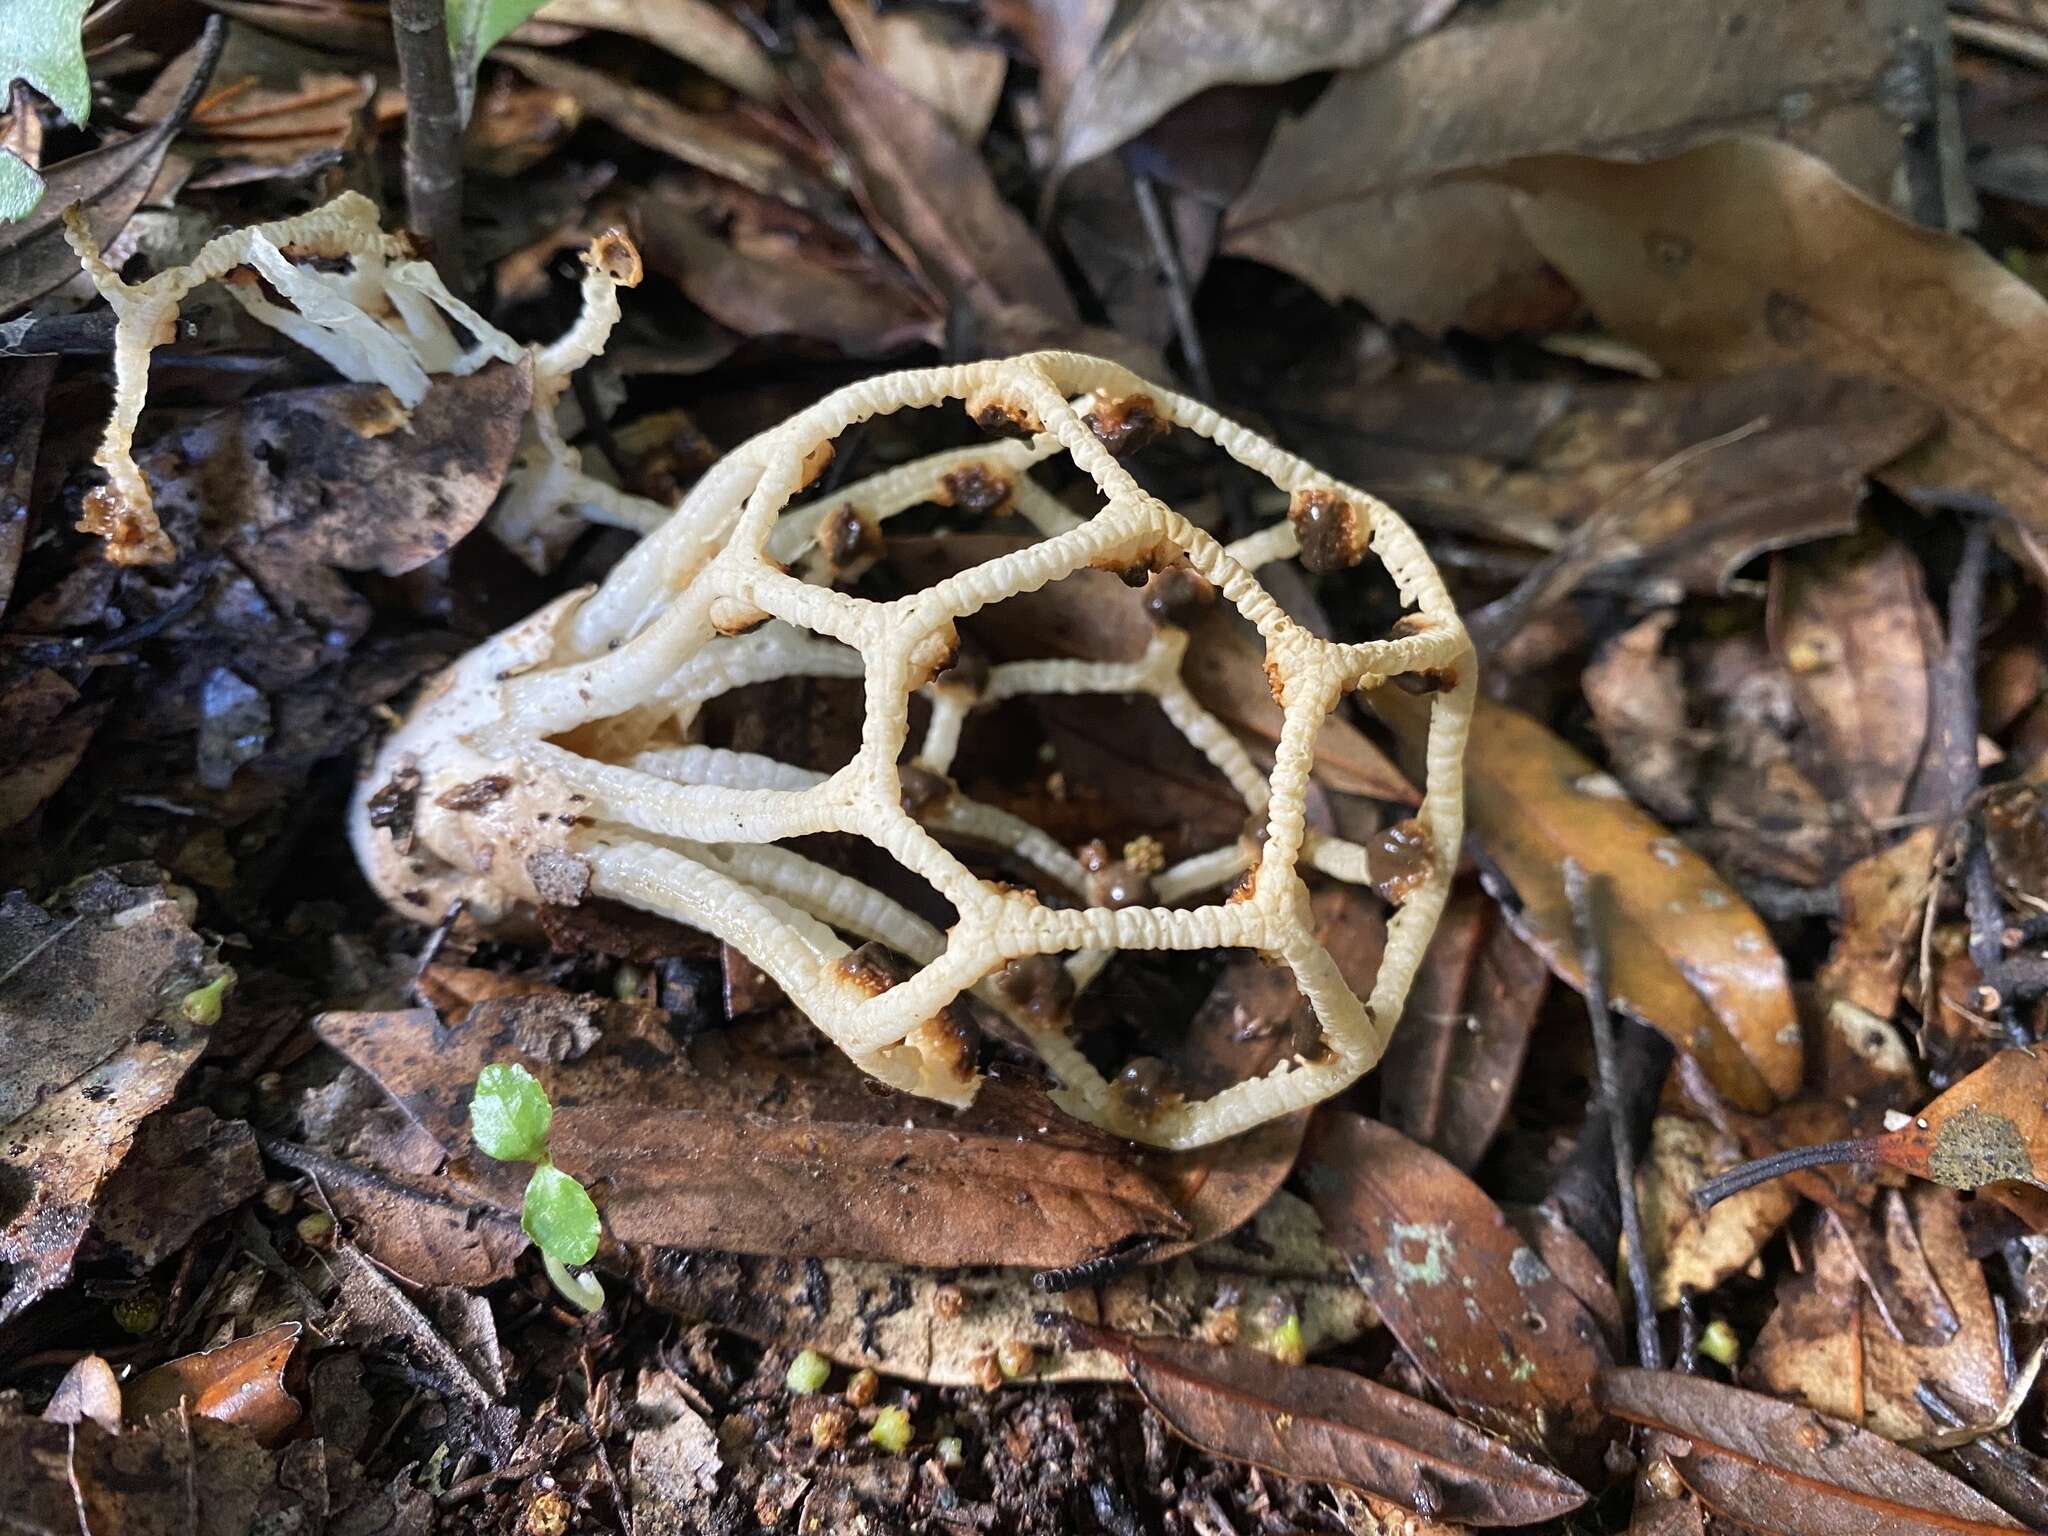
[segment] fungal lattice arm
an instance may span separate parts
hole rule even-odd
[[[326,205],[295,217],[231,231],[207,242],[189,262],[130,284],[108,265],[79,209],[66,210],[66,236],[89,278],[116,313],[114,408],[95,460],[109,480],[87,495],[80,530],[103,536],[108,559],[121,564],[165,564],[177,553],[156,516],[149,484],[133,456],[135,433],[146,398],[151,353],[172,336],[182,301],[202,284],[220,281],[248,314],[315,353],[349,380],[381,383],[408,411],[424,398],[432,375],[467,375],[490,361],[533,360],[533,401],[525,435],[492,522],[493,530],[528,563],[543,570],[557,547],[587,519],[645,532],[663,523],[667,509],[593,478],[563,434],[556,412],[573,373],[602,350],[620,314],[616,290],[640,282],[640,258],[629,241],[615,231],[599,236],[586,254],[582,311],[567,333],[547,346],[524,347],[449,292],[430,264],[414,259],[406,237],[382,232],[374,203],[346,192]]]
[[[431,687],[365,781],[354,813],[358,855],[389,900],[424,920],[458,897],[485,922],[535,904],[607,896],[678,920],[730,942],[775,979],[806,1016],[870,1073],[905,1090],[964,1103],[978,1084],[963,993],[1001,1012],[1059,1078],[1058,1102],[1078,1117],[1149,1143],[1183,1148],[1213,1141],[1328,1097],[1376,1063],[1440,913],[1461,833],[1462,756],[1473,694],[1473,655],[1452,604],[1418,540],[1391,510],[1196,403],[1089,356],[1052,353],[884,376],[841,390],[728,455],[598,588],[569,595],[474,652]],[[1076,852],[1020,818],[966,798],[947,777],[965,724],[977,707],[1020,694],[1146,693],[1243,797],[1258,834],[1163,868],[1150,840]],[[1290,968],[1322,1026],[1319,1047],[1201,1102],[1124,1091],[1095,1068],[1067,1033],[1071,998],[1114,950],[1249,947]],[[1367,850],[1308,829],[1304,808],[1317,729],[1345,692],[1399,678],[1433,691],[1419,837],[1429,855],[1401,895],[1370,996],[1355,995],[1313,932],[1303,865],[1352,883],[1373,879]],[[1162,618],[1136,660],[1018,660],[981,668],[960,658],[956,624],[982,608],[1091,566],[1151,571]],[[861,679],[866,709],[857,755],[829,775],[692,740],[700,707],[731,688],[801,674]],[[1290,496],[1289,519],[1227,547],[1143,491],[1111,451],[1169,426],[1203,436]],[[1189,633],[1172,621],[1172,597],[1213,596],[1233,605],[1260,633],[1284,721],[1268,774],[1181,679]],[[970,515],[1014,510],[1039,540],[886,603],[834,588],[881,558],[887,519],[930,502]],[[949,401],[1020,439],[933,455],[802,507],[791,503],[825,464],[836,435],[868,417]],[[1356,564],[1371,554],[1384,563],[1409,611],[1390,637],[1345,645],[1323,640],[1292,620],[1254,578],[1259,564],[1296,557],[1317,570]],[[777,844],[818,832],[869,839],[937,890],[958,915],[946,933],[884,894]],[[1031,466],[1062,452],[1094,481],[1103,505],[1083,519],[1030,478]],[[992,846],[1039,876],[1044,898],[981,878],[953,849]],[[922,741],[909,741],[912,695],[930,705]]]

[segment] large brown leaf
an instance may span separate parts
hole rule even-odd
[[[1522,226],[1610,329],[1646,348],[1675,372],[1698,377],[1802,360],[1899,381],[1944,408],[1945,430],[1894,468],[1888,477],[1902,484],[1960,487],[1997,497],[2037,534],[2048,532],[2048,419],[2037,405],[2048,385],[2048,300],[1974,244],[1909,224],[1865,197],[1821,161],[1785,144],[1734,138],[1646,166],[1548,156],[1504,167],[1498,179],[1526,194],[1517,207]]]
[[[1366,6],[1342,0],[1143,0],[1104,15],[1108,22],[1082,71],[1066,90],[1057,123],[1053,172],[1055,176],[1120,145],[1205,88],[1226,83],[1277,83],[1322,70],[1357,68],[1438,24],[1454,7],[1457,0],[1398,0]]]
[[[1446,1413],[1353,1373],[1317,1366],[1287,1364],[1260,1350],[1126,1335],[1070,1321],[1063,1326],[1082,1343],[1116,1354],[1144,1399],[1176,1433],[1207,1452],[1295,1477],[1350,1487],[1444,1520],[1479,1526],[1531,1524],[1562,1515],[1584,1503],[1585,1493],[1577,1484]]]
[[[284,1323],[256,1334],[166,1362],[131,1380],[122,1390],[126,1416],[138,1420],[180,1410],[243,1426],[262,1444],[272,1446],[281,1443],[302,1416],[300,1406],[285,1388],[283,1376],[304,1327],[298,1323]]]
[[[1005,1264],[1050,1268],[1075,1264],[1132,1239],[1180,1239],[1188,1225],[1159,1186],[1134,1168],[1121,1142],[1062,1117],[1036,1086],[997,1079],[985,1083],[972,1109],[959,1113],[907,1095],[873,1092],[837,1052],[806,1059],[750,1057],[711,1039],[684,1057],[662,1060],[654,1041],[619,1032],[605,1047],[570,1062],[524,1058],[556,1105],[551,1148],[562,1167],[593,1185],[610,1232],[624,1242],[756,1254],[889,1260],[928,1265]],[[470,1153],[465,1106],[483,1064],[516,1056],[505,1011],[479,1003],[449,1028],[438,1027],[430,1011],[324,1014],[315,1022],[323,1038],[370,1074],[454,1155],[453,1181],[500,1209],[516,1210],[525,1173]]]
[[[1452,1165],[1386,1126],[1344,1111],[1320,1112],[1304,1150],[1304,1182],[1331,1241],[1421,1371],[1455,1408],[1516,1442],[1569,1456],[1588,1447],[1597,1435],[1599,1416],[1589,1401],[1591,1382],[1609,1361],[1598,1321],[1514,1229],[1489,1197]]]
[[[1680,1477],[1718,1514],[1776,1536],[1924,1536],[1933,1531],[1981,1536],[2027,1529],[1966,1485],[1880,1436],[1794,1405],[1700,1378],[1671,1373],[1616,1368],[1601,1377],[1600,1404],[1615,1415],[1692,1442],[1692,1452],[1672,1457]]]
[[[1745,1109],[1760,1112],[1798,1091],[1803,1049],[1785,964],[1757,914],[1707,863],[1626,798],[1612,779],[1535,719],[1481,699],[1465,757],[1469,833],[1520,902],[1512,914],[1518,930],[1566,983],[1582,988],[1583,978],[1562,878],[1562,862],[1571,858],[1606,887],[1602,931],[1614,1004],[1656,1028],[1699,1061],[1721,1092]],[[1385,689],[1373,702],[1406,739],[1416,736],[1417,701]]]
[[[1330,298],[1361,298],[1385,319],[1494,329],[1516,325],[1517,289],[1527,290],[1549,248],[1522,233],[1506,196],[1468,174],[1496,162],[1537,154],[1651,155],[1731,132],[1778,133],[1822,156],[1858,187],[1884,194],[1901,159],[1893,79],[1908,41],[1944,37],[1943,10],[1931,0],[1855,9],[1817,7],[1798,0],[1760,0],[1733,14],[1720,7],[1646,7],[1629,0],[1507,0],[1464,9],[1447,25],[1376,65],[1341,75],[1310,110],[1275,134],[1257,177],[1229,211],[1224,249],[1287,269]]]

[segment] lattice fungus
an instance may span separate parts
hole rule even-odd
[[[1392,511],[1202,406],[1093,357],[1046,354],[892,374],[844,388],[727,455],[597,588],[568,594],[477,649],[432,684],[362,784],[352,826],[361,863],[397,910],[431,921],[458,898],[478,921],[500,922],[542,903],[608,897],[709,932],[746,954],[862,1069],[897,1088],[964,1105],[979,1085],[965,993],[1005,1017],[1059,1079],[1055,1099],[1074,1116],[1143,1142],[1178,1148],[1210,1143],[1333,1095],[1377,1062],[1441,910],[1462,828],[1462,757],[1473,698],[1474,659],[1455,610],[1416,536]],[[1030,694],[1146,694],[1245,800],[1254,834],[1160,869],[1137,850],[1105,872],[1019,817],[964,797],[947,776],[967,720],[979,707]],[[1116,950],[1205,950],[1246,947],[1290,968],[1322,1027],[1310,1053],[1196,1103],[1110,1081],[1089,1062],[1066,1030],[1071,1001]],[[1306,827],[1304,808],[1317,729],[1345,691],[1403,679],[1432,693],[1420,828],[1431,854],[1394,913],[1371,995],[1357,997],[1313,932],[1302,866],[1360,886],[1374,881],[1366,849]],[[1092,565],[1210,589],[1259,631],[1284,721],[1269,775],[1181,679],[1189,632],[1162,618],[1137,661],[1051,659],[958,665],[957,620]],[[800,676],[861,679],[866,707],[858,753],[831,774],[691,740],[706,701],[749,684]],[[1140,488],[1112,451],[1169,426],[1208,439],[1291,497],[1287,520],[1225,546]],[[889,602],[834,589],[881,554],[883,524],[906,509],[927,504],[1014,511],[1038,540]],[[1318,638],[1286,615],[1253,573],[1284,558],[1327,570],[1372,554],[1385,565],[1408,611],[1390,637],[1345,645]],[[1007,440],[941,452],[798,505],[841,432],[874,416],[954,401]],[[777,843],[820,832],[868,839],[936,889],[959,916],[945,933],[894,899]],[[1084,519],[1031,477],[1031,468],[1063,452],[1093,481],[1103,504]],[[952,848],[994,848],[1036,873],[1046,899],[977,876]],[[912,695],[929,705],[921,742],[909,742]]]

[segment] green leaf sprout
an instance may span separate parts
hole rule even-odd
[[[482,1069],[469,1107],[472,1132],[477,1148],[495,1160],[535,1163],[535,1168],[524,1193],[521,1227],[542,1251],[547,1272],[561,1294],[585,1311],[597,1311],[604,1303],[603,1290],[593,1276],[573,1272],[568,1266],[588,1264],[597,1251],[601,1233],[600,1216],[585,1187],[551,1162],[546,1144],[552,1122],[552,1107],[541,1084],[527,1069],[516,1064],[490,1064]]]

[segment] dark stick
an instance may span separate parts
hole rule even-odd
[[[1704,1210],[1737,1193],[1781,1176],[1817,1166],[1868,1163],[1876,1160],[1875,1144],[1871,1138],[1857,1138],[1793,1148],[1737,1166],[1696,1186],[1692,1196],[1694,1204]]]
[[[1132,190],[1148,237],[1163,274],[1176,333],[1193,383],[1204,399],[1213,402],[1217,398],[1205,351],[1195,319],[1188,276],[1154,179],[1148,173],[1133,166],[1129,171]]]
[[[1590,1105],[1582,1131],[1554,1178],[1544,1201],[1583,1240],[1604,1265],[1613,1266],[1620,1248],[1621,1210],[1613,1174],[1612,1140],[1618,1128],[1636,1155],[1641,1156],[1675,1050],[1663,1035],[1633,1020],[1623,1018],[1618,1043],[1619,1110],[1611,1116],[1605,1101],[1597,1096]]]
[[[1951,583],[1948,608],[1946,645],[1931,667],[1929,737],[1913,809],[1952,820],[1963,815],[1979,784],[1980,772],[1977,760],[1978,703],[1975,679],[1978,638],[1991,545],[1991,523],[1977,518],[1967,528],[1962,555]]]
[[[442,0],[391,0],[393,36],[407,109],[404,148],[409,226],[426,241],[433,264],[452,289],[462,293],[461,268],[461,122]]]
[[[1661,1348],[1635,1185],[1635,1150],[1620,1121],[1621,1085],[1613,1023],[1607,999],[1604,952],[1599,940],[1592,887],[1582,866],[1569,858],[1563,864],[1563,877],[1585,979],[1585,997],[1592,1031],[1601,1099],[1609,1111],[1613,1170],[1636,1313],[1638,1361],[1647,1370],[1661,1370]]]

